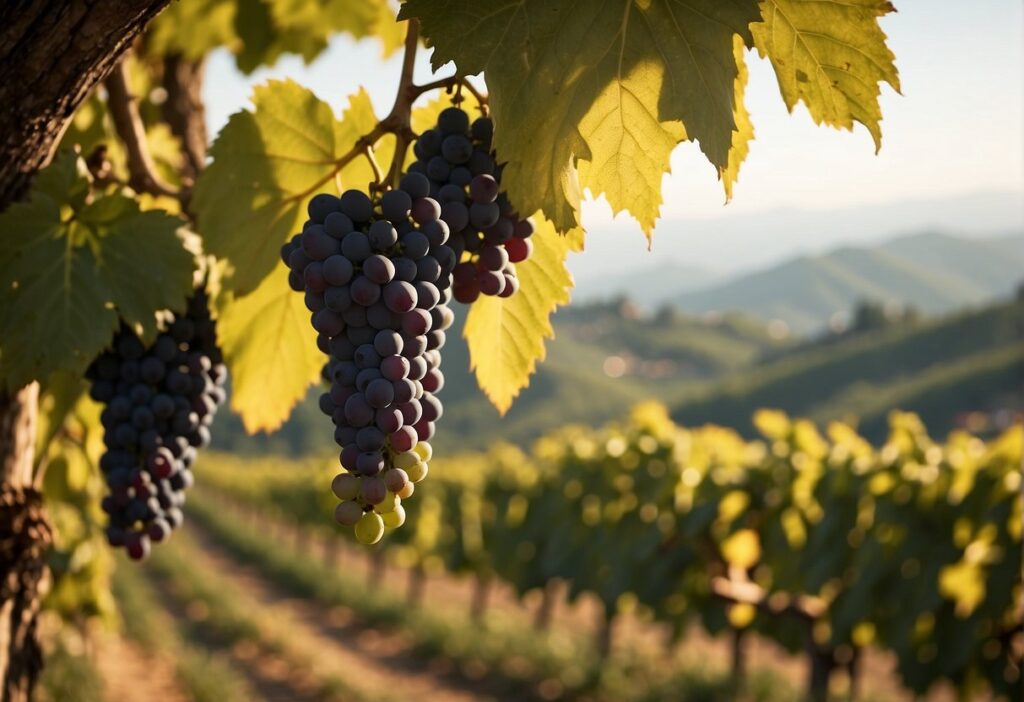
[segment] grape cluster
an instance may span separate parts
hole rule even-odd
[[[482,294],[509,297],[519,289],[515,264],[526,260],[532,252],[530,237],[534,230],[531,219],[520,219],[504,192],[500,192],[501,165],[497,164],[491,148],[493,125],[488,117],[480,117],[471,123],[467,113],[455,106],[440,112],[436,127],[422,133],[413,148],[418,161],[410,165],[409,172],[425,175],[430,181],[430,197],[441,203],[441,218],[451,230],[450,245],[459,261],[453,272],[453,295],[461,303],[471,303]]]
[[[148,348],[130,328],[123,327],[115,337],[112,348],[99,356],[87,370],[91,398],[106,405],[101,414],[106,450],[99,463],[110,491],[101,504],[109,519],[106,535],[111,546],[124,546],[130,557],[138,561],[148,555],[152,542],[161,542],[182,523],[186,489],[193,484],[192,466],[198,450],[210,442],[210,427],[218,406],[224,402],[227,371],[216,343],[215,324],[209,314],[205,293],[200,291],[190,301],[185,315],[173,315],[167,327]]]
[[[365,543],[376,543],[386,527],[400,527],[406,516],[400,501],[414,493],[414,484],[425,477],[431,453],[430,443],[443,408],[436,395],[444,385],[440,352],[454,315],[447,305],[451,297],[451,275],[457,261],[449,242],[449,227],[440,218],[441,206],[430,196],[430,181],[420,174],[406,174],[398,188],[384,193],[375,201],[360,191],[348,190],[339,197],[321,193],[311,200],[304,229],[282,248],[281,255],[289,267],[289,285],[304,294],[320,349],[330,356],[324,372],[331,389],[320,397],[320,409],[333,419],[343,472],[336,477],[331,488],[341,501],[334,514],[339,523],[355,527],[356,538]]]

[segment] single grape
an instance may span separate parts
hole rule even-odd
[[[394,509],[382,515],[381,517],[383,525],[388,528],[397,528],[403,525],[406,519],[406,512],[404,508],[401,504],[396,504]]]
[[[339,499],[345,501],[355,499],[359,493],[360,482],[359,478],[354,475],[347,473],[340,473],[334,479],[332,483],[332,490]]]
[[[355,536],[359,542],[367,545],[371,545],[379,542],[383,535],[384,531],[384,523],[380,515],[373,512],[365,512],[355,525]]]
[[[343,193],[340,198],[338,209],[349,217],[355,222],[367,222],[372,218],[373,210],[373,204],[368,196],[360,191],[356,190],[348,190]]]
[[[357,502],[351,501],[345,501],[338,504],[335,509],[334,517],[337,522],[345,526],[356,526],[360,521],[364,513],[362,507]]]

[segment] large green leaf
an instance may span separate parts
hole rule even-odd
[[[759,18],[756,0],[619,0],[599,4],[568,0],[503,0],[488,3],[408,0],[399,17],[418,17],[433,48],[435,67],[453,60],[461,74],[486,73],[496,127],[495,144],[501,159],[509,161],[502,179],[514,202],[524,211],[543,210],[561,231],[576,227],[582,189],[606,195],[615,211],[629,210],[649,233],[657,216],[661,200],[660,184],[673,146],[684,138],[695,140],[719,172],[727,167],[734,128],[734,84],[738,70],[733,51],[733,36],[738,34],[750,45],[749,24]],[[579,159],[591,165],[577,172]]]
[[[231,406],[241,416],[247,431],[274,430],[287,418],[296,402],[304,396],[309,385],[317,379],[326,358],[318,349],[303,297],[290,289],[287,283],[287,268],[280,262],[270,276],[266,277],[255,291],[238,299],[229,294],[219,301],[218,340],[231,371],[232,385]]]
[[[228,263],[224,284],[240,296],[254,290],[275,265],[281,245],[302,227],[307,202],[319,191],[337,191],[338,160],[377,122],[368,95],[362,91],[352,97],[343,122],[337,121],[330,107],[310,91],[291,81],[272,81],[256,88],[253,96],[254,110],[235,113],[220,133],[210,152],[214,160],[197,181],[193,205],[206,250]],[[364,187],[370,179],[368,167],[356,160],[343,175],[350,185]]]
[[[177,233],[183,221],[159,211],[142,212],[132,199],[113,193],[87,202],[88,183],[78,172],[74,155],[62,155],[40,178],[28,202],[16,204],[0,215],[0,383],[9,390],[46,377],[59,368],[79,374],[109,342],[121,318],[148,337],[156,333],[156,313],[167,308],[182,309],[192,288],[194,258],[184,247]]]
[[[464,335],[469,348],[471,369],[475,371],[479,386],[499,412],[504,414],[522,389],[527,386],[538,361],[542,361],[546,355],[544,340],[555,335],[549,318],[558,306],[568,304],[573,281],[565,263],[569,252],[582,250],[582,230],[575,230],[567,235],[560,235],[551,223],[538,216],[533,217],[537,228],[531,238],[535,247],[529,260],[515,265],[521,288],[509,298],[482,296],[472,304],[466,320]]]
[[[880,120],[882,116],[879,104],[880,83],[887,82],[898,92],[900,85],[893,54],[886,45],[886,36],[879,26],[878,18],[896,10],[887,0],[760,0],[763,21],[752,26],[755,43],[761,55],[769,58],[774,66],[783,98],[791,111],[799,100],[806,104],[815,122],[852,130],[854,120],[864,124],[872,135],[877,149],[881,146]]]

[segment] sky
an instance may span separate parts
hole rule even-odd
[[[1024,228],[1024,4],[1017,0],[894,0],[899,12],[881,20],[901,73],[902,95],[882,86],[883,147],[877,156],[869,133],[860,125],[850,132],[815,126],[802,105],[789,114],[781,99],[771,65],[751,52],[747,102],[757,135],[728,206],[713,170],[694,144],[682,144],[672,156],[672,173],[663,180],[664,205],[650,252],[638,226],[625,214],[613,219],[604,199],[585,203],[582,218],[588,233],[586,252],[570,263],[576,276],[590,277],[630,267],[654,266],[666,260],[729,272],[761,266],[795,254],[817,252],[841,244],[860,244],[926,228],[940,228],[972,236]],[[291,78],[310,88],[339,112],[359,86],[367,87],[381,115],[390,107],[399,72],[399,56],[382,61],[378,42],[338,37],[311,66],[292,56],[250,76],[239,74],[227,52],[214,55],[209,68],[206,90],[209,128],[214,135],[230,114],[247,106],[252,86],[271,78]],[[429,80],[428,50],[420,50],[416,72],[417,82]]]

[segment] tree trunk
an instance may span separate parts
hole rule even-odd
[[[43,509],[41,495],[33,486],[33,469],[39,384],[33,383],[12,395],[0,393],[0,680],[2,687],[0,698],[5,702],[22,702],[29,699],[42,666],[42,657],[36,634],[36,622],[41,600],[49,583],[45,558],[52,541],[50,528]]]
[[[53,151],[76,109],[150,21],[170,0],[10,0],[0,4],[0,212],[27,194],[33,175],[50,161]],[[32,485],[38,383],[34,383],[12,394],[0,393],[0,639],[0,702],[24,702],[29,700],[43,661],[36,636],[36,619],[42,594],[49,578],[44,559],[52,538],[40,495]]]
[[[53,150],[71,117],[96,83],[102,79],[149,21],[167,4],[168,0],[8,0],[0,5],[0,211],[25,195],[35,172],[48,163]]]

